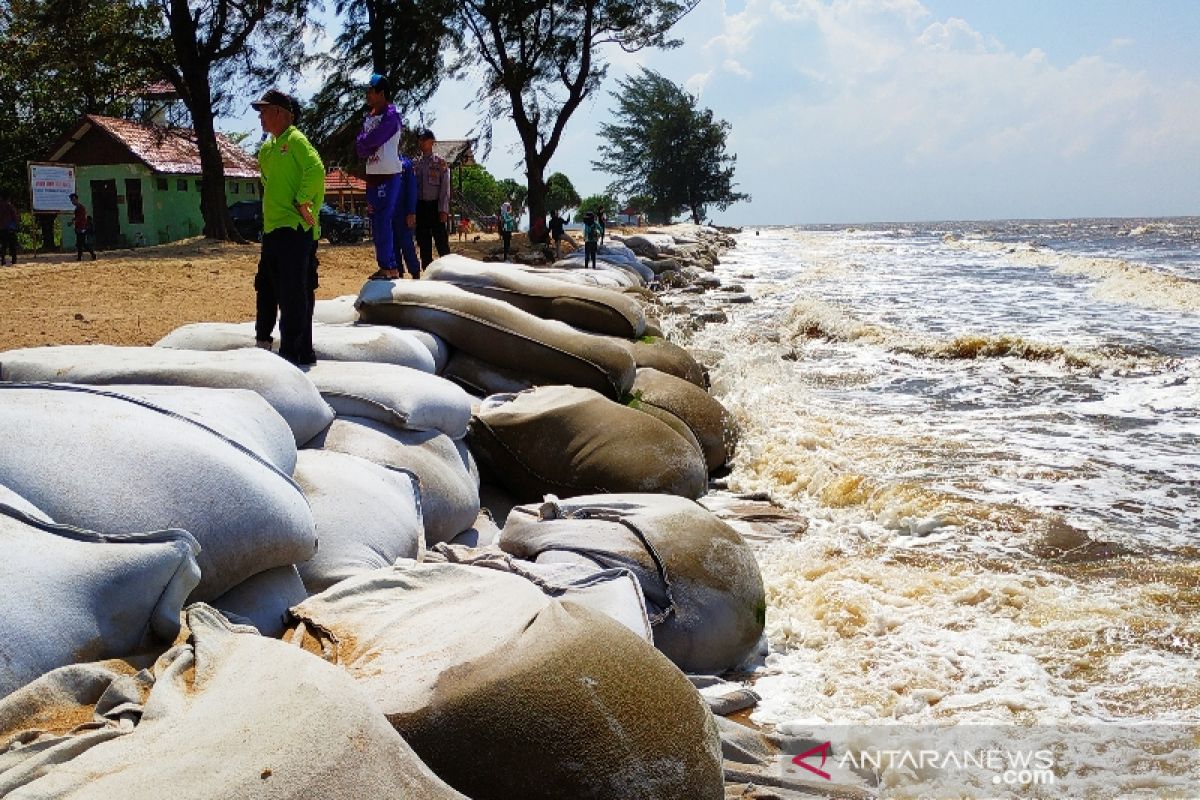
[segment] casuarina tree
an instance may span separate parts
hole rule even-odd
[[[253,95],[280,76],[297,72],[304,56],[303,35],[307,22],[308,0],[143,0],[143,5],[158,13],[161,27],[156,36],[143,36],[140,41],[147,60],[178,91],[191,117],[198,144],[202,170],[201,209],[204,221],[204,234],[214,239],[240,239],[230,220],[226,204],[224,170],[213,119],[237,103],[249,105]]]
[[[709,204],[723,210],[735,202],[750,199],[749,195],[735,191],[733,179],[736,155],[726,153],[726,138],[730,130],[729,122],[714,119],[712,110],[700,107],[696,97],[657,72],[643,68],[640,73],[619,82],[619,90],[610,94],[618,102],[614,114],[618,123],[601,125],[601,135],[606,140],[600,149],[600,159],[593,161],[593,166],[620,178],[610,186],[610,191],[647,196],[652,201],[645,210],[653,217],[670,219],[686,209],[696,224],[701,224]]]
[[[546,208],[550,211],[560,211],[578,206],[581,199],[568,177],[560,172],[555,172],[548,177],[546,181],[547,188],[545,198]]]
[[[608,70],[602,51],[610,45],[630,53],[649,47],[671,48],[682,43],[668,38],[668,31],[700,0],[458,0],[458,22],[466,38],[456,69],[477,71],[481,78],[478,96],[483,108],[480,133],[486,149],[491,140],[492,123],[499,118],[511,118],[520,137],[527,180],[527,200],[533,241],[544,241],[546,212],[546,167],[558,148],[567,122],[583,101],[597,89]]]

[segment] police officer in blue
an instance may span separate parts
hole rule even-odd
[[[450,254],[449,238],[446,226],[449,215],[450,176],[448,164],[445,159],[433,152],[435,137],[431,130],[425,128],[417,135],[421,154],[413,164],[418,195],[415,220],[416,236],[423,268],[427,268],[433,259],[432,249],[435,242],[439,256]]]

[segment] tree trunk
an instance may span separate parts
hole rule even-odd
[[[546,193],[547,189],[544,177],[544,165],[537,153],[531,153],[527,147],[526,164],[527,184],[526,207],[529,213],[529,240],[531,244],[543,243],[547,240],[546,217]]]

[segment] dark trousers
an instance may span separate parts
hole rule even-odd
[[[4,263],[5,255],[11,253],[11,261],[15,266],[17,257],[17,231],[14,229],[0,231],[0,263]]]
[[[96,257],[90,231],[82,231],[76,230],[77,260],[82,260],[83,253],[86,249],[91,255],[94,261]]]
[[[439,256],[450,254],[448,233],[438,211],[438,200],[418,200],[416,212],[416,237],[420,252],[422,267],[426,269],[433,259],[432,254],[432,247],[435,242]]]
[[[597,268],[598,243],[593,241],[585,242],[585,268],[590,264],[592,268]]]
[[[298,227],[276,229],[264,234],[258,272],[255,278],[257,307],[256,336],[257,341],[271,341],[277,315],[280,329],[279,355],[296,365],[315,363],[312,342],[312,318],[316,277],[315,242],[311,233]]]
[[[512,231],[501,231],[500,234],[503,244],[503,256],[505,261],[508,260],[511,248]]]

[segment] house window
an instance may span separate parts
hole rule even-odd
[[[168,191],[168,179],[161,177],[157,179],[157,189],[160,191]]]
[[[229,185],[231,194],[238,194],[240,190],[240,185],[237,181],[232,181]]]
[[[195,187],[197,192],[202,192],[203,183],[200,179],[195,182]]]
[[[247,194],[252,195],[256,195],[256,188],[254,183],[247,183],[246,186],[247,190]]]
[[[188,182],[184,179],[177,179],[176,187],[178,191],[187,191],[188,187]]]
[[[126,205],[129,224],[141,224],[145,222],[140,178],[125,179]]]

